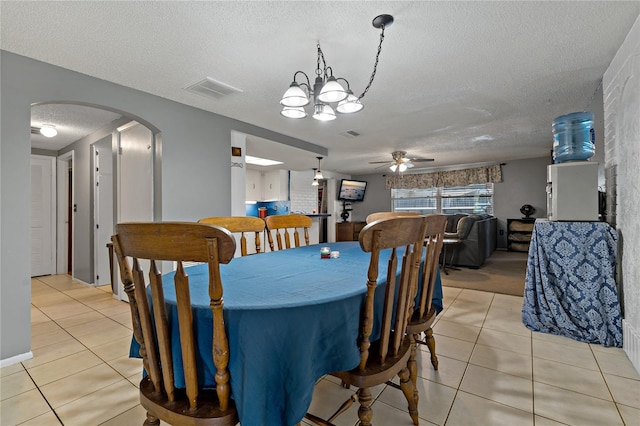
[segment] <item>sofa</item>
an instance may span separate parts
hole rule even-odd
[[[463,266],[473,268],[479,268],[492,254],[496,250],[497,238],[497,218],[493,216],[485,214],[474,214],[470,215],[462,214],[457,214],[453,215],[447,215],[447,226],[445,234],[445,238],[456,238],[460,240],[460,243],[448,247],[446,263],[457,266]]]

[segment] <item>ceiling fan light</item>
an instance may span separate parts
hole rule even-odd
[[[40,132],[43,136],[48,137],[52,137],[56,136],[58,132],[57,131],[54,125],[43,125],[40,130]]]
[[[407,170],[407,165],[405,163],[401,163],[398,167],[399,172],[403,172]]]
[[[347,98],[348,94],[341,85],[337,81],[334,76],[330,76],[325,83],[322,88],[318,96],[318,100],[322,102],[328,103],[339,102]]]
[[[287,107],[285,106],[281,112],[281,115],[288,118],[292,118],[296,119],[305,118],[307,115],[306,111],[301,107]]]
[[[316,104],[314,113],[313,118],[320,121],[330,121],[336,119],[336,115],[331,106],[324,104]]]
[[[319,170],[318,169],[315,173],[314,179],[317,180],[319,180],[324,179],[324,178],[321,171]]]
[[[286,107],[301,107],[306,105],[309,103],[309,99],[306,93],[302,89],[299,84],[293,81],[290,86],[285,92],[280,102],[280,104]]]
[[[350,91],[348,91],[348,96],[344,100],[340,101],[336,109],[338,112],[346,114],[349,113],[353,113],[358,112],[363,109],[363,105],[357,97]]]
[[[398,166],[397,164],[394,164],[390,166],[390,170],[393,172],[395,172],[397,170]]]
[[[319,183],[317,179],[314,179],[312,183],[312,186],[319,186]]]

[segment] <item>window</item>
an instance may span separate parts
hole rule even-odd
[[[493,183],[475,184],[459,187],[420,189],[391,189],[393,211],[399,212],[406,211],[417,212],[421,214],[454,214],[458,213],[477,214],[493,214]]]

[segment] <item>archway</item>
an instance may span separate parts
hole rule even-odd
[[[59,158],[58,164],[63,168],[70,166],[73,174],[70,180],[68,173],[57,172],[59,197],[54,197],[58,206],[55,211],[59,218],[57,228],[57,271],[66,273],[65,258],[66,248],[72,247],[72,277],[89,284],[110,284],[109,269],[100,271],[101,265],[108,265],[108,251],[104,239],[108,239],[116,222],[120,220],[152,220],[161,218],[160,204],[161,188],[161,141],[159,129],[141,118],[125,112],[98,105],[56,101],[32,104],[31,122],[32,130],[32,153]],[[149,192],[148,212],[132,215],[123,206],[135,205],[136,189],[130,179],[122,183],[121,178],[140,158],[140,152],[144,153],[142,161],[147,161],[149,175],[145,187],[138,192]],[[46,138],[36,133],[43,124],[55,125],[58,133],[54,138]],[[99,194],[112,194],[112,202]],[[130,159],[132,151],[137,153],[133,164]]]

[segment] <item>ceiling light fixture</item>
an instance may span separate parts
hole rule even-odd
[[[276,165],[283,164],[283,162],[279,161],[261,158],[248,155],[245,155],[245,163],[250,164],[262,166],[271,166]]]
[[[54,125],[53,125],[46,124],[41,127],[40,132],[43,136],[51,138],[52,137],[56,136],[58,132],[57,131]]]
[[[407,165],[403,163],[399,163],[401,164],[392,164],[394,165],[390,166],[390,170],[393,172],[396,172],[396,170],[401,173],[407,170]]]
[[[382,14],[373,19],[372,24],[376,29],[381,29],[380,39],[373,69],[369,82],[361,95],[356,97],[351,90],[348,81],[341,77],[334,77],[332,67],[327,65],[319,42],[317,46],[317,58],[316,77],[312,88],[308,75],[301,70],[294,73],[293,81],[280,100],[280,104],[284,107],[281,113],[284,117],[297,119],[306,117],[308,113],[302,108],[310,103],[310,98],[313,97],[313,118],[322,121],[330,121],[336,119],[334,109],[330,104],[338,104],[335,108],[339,113],[345,114],[359,112],[363,107],[361,100],[369,89],[374,80],[384,37],[384,30],[393,23],[393,16],[386,14]],[[299,83],[295,80],[299,73],[307,80]],[[338,80],[344,81],[346,89],[340,84]]]
[[[319,180],[324,179],[324,178],[320,169],[320,161],[321,161],[323,157],[316,157],[318,160],[318,167],[316,170],[315,168],[313,169],[315,172],[314,176],[314,180]]]

